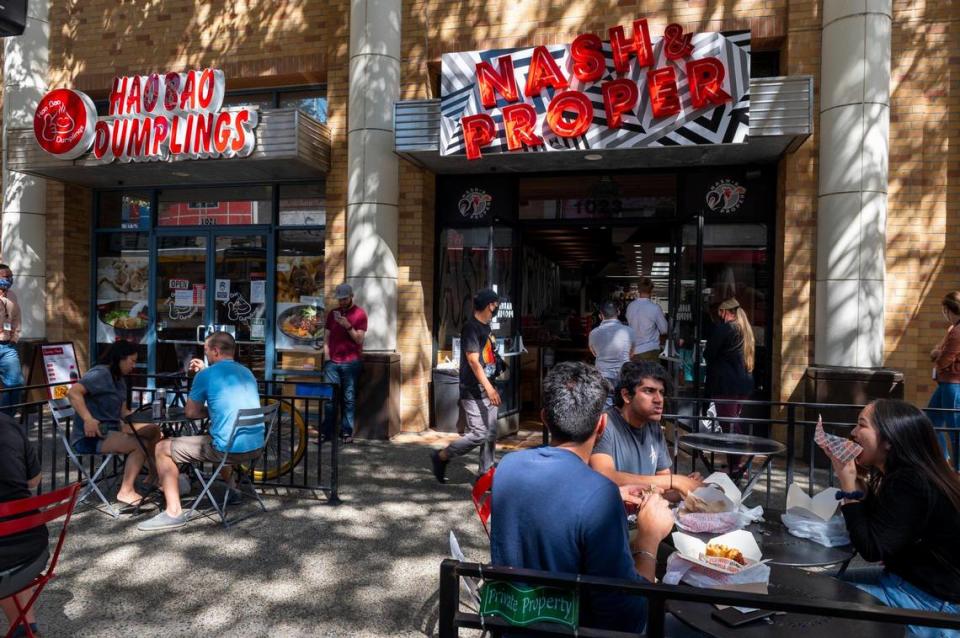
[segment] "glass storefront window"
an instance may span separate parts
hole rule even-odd
[[[279,204],[279,226],[324,226],[326,219],[326,213],[325,184],[310,184],[306,185],[286,186],[280,187]]]
[[[175,189],[159,191],[158,216],[158,225],[165,227],[188,226],[221,226],[267,224],[272,221],[272,205],[271,188],[267,186],[239,186],[235,187],[195,189]]]
[[[279,94],[279,105],[281,108],[290,107],[295,107],[304,113],[312,117],[322,123],[326,123],[327,119],[327,102],[325,90],[306,90],[308,91],[285,92]]]
[[[278,232],[276,267],[276,316],[275,341],[277,353],[277,367],[281,369],[314,369],[319,366],[323,342],[326,305],[324,297],[324,261],[325,229],[305,229],[301,230],[283,230]]]
[[[274,94],[269,92],[261,92],[259,93],[253,93],[226,95],[223,101],[223,107],[236,106],[256,106],[262,109],[269,109],[274,107]]]
[[[148,235],[144,233],[104,233],[97,235],[96,284],[95,301],[97,357],[112,343],[123,340],[138,344],[139,361],[145,364],[147,355],[146,338],[149,327],[149,247]]]
[[[635,175],[602,175],[580,176],[575,179],[552,177],[524,178],[519,180],[519,218],[526,220],[557,220],[660,218],[674,216],[677,208],[676,195],[676,177],[672,174],[639,174]]]
[[[148,231],[151,227],[151,195],[149,191],[105,191],[100,193],[98,199],[97,224],[98,228]]]

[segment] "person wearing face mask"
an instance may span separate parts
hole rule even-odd
[[[16,345],[20,338],[21,326],[21,310],[11,289],[13,282],[13,273],[9,266],[0,263],[0,381],[8,391],[0,393],[0,412],[13,416],[14,411],[12,406],[20,403],[21,392],[10,388],[19,388],[25,384],[20,360]]]
[[[930,399],[928,408],[960,409],[960,329],[955,329],[960,322],[960,291],[955,291],[946,295],[942,302],[942,313],[948,324],[947,333],[938,345],[930,353],[931,360],[934,364],[934,371],[937,387]],[[935,427],[941,428],[945,427],[956,428],[960,427],[960,413],[932,411],[928,414]],[[949,459],[951,446],[947,433],[941,432],[940,438],[945,456]]]
[[[491,323],[496,316],[500,302],[498,294],[490,288],[478,291],[473,300],[474,312],[462,329],[460,341],[460,409],[458,429],[464,435],[442,450],[434,450],[431,455],[432,468],[436,479],[441,483],[446,483],[445,471],[450,459],[467,454],[476,447],[480,447],[480,475],[486,473],[494,464],[494,454],[497,431],[497,416],[501,398],[493,383],[498,367],[496,344],[491,332]]]
[[[892,607],[960,614],[960,491],[960,478],[951,469],[940,451],[932,424],[920,409],[904,401],[881,399],[868,404],[860,413],[851,437],[864,449],[856,459],[845,462],[832,459],[833,468],[839,480],[841,508],[853,546],[866,561],[882,563],[882,566],[848,570],[842,578]],[[912,626],[907,629],[911,635],[944,638],[956,638],[960,632]],[[858,478],[858,466],[868,472],[865,479]]]

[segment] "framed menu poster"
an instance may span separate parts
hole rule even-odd
[[[49,399],[64,399],[70,386],[80,378],[80,371],[73,343],[69,342],[60,343],[44,344],[39,347],[43,373],[47,384],[65,384],[63,385],[55,385],[48,388]]]

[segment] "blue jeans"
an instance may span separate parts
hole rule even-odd
[[[4,388],[18,388],[24,385],[24,379],[18,353],[15,344],[0,344],[0,381]],[[20,403],[21,390],[11,390],[0,393],[0,412],[13,416],[14,411],[10,406]]]
[[[898,576],[880,567],[868,567],[848,570],[841,578],[876,598],[886,606],[925,611],[931,611],[952,614],[960,614],[960,604],[946,602],[917,588]],[[908,635],[926,638],[960,638],[960,631],[931,627],[907,626]]]
[[[363,369],[362,361],[358,360],[353,362],[339,363],[331,361],[325,362],[323,368],[323,378],[325,383],[331,383],[340,385],[342,408],[342,418],[340,432],[340,436],[353,436],[357,381]],[[329,401],[326,406],[323,432],[329,439],[333,434],[333,425],[335,416],[334,401]]]
[[[954,383],[938,383],[937,387],[932,395],[928,404],[928,408],[960,409],[960,384]],[[928,415],[935,428],[960,428],[960,412],[944,412],[930,411]],[[951,446],[946,432],[938,431],[945,457],[949,459]]]

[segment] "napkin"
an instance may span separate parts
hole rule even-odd
[[[863,448],[853,441],[834,435],[826,433],[823,428],[821,415],[818,419],[815,431],[814,440],[817,445],[830,457],[842,463],[845,463],[856,458],[862,452]]]

